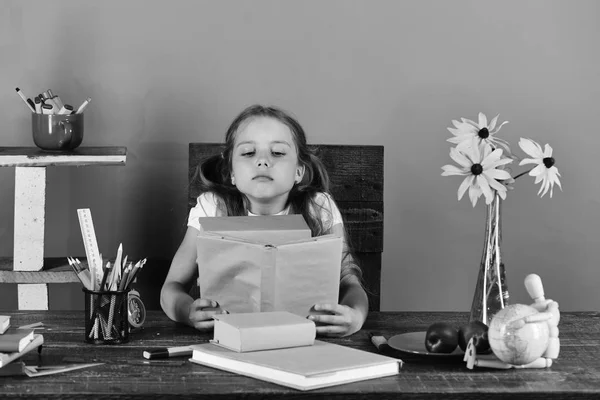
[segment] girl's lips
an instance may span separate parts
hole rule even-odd
[[[271,177],[263,175],[258,175],[253,178],[253,180],[268,181],[272,181],[273,179]]]

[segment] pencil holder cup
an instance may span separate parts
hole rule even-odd
[[[129,291],[92,291],[82,288],[85,295],[85,341],[94,344],[119,344],[128,342],[130,327],[128,319],[128,295]]]
[[[33,139],[36,146],[44,150],[72,150],[78,147],[82,143],[84,130],[84,114],[72,114],[68,115],[48,114],[42,114],[32,113],[32,129]]]

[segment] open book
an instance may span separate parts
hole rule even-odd
[[[190,361],[207,366],[302,390],[308,390],[398,374],[400,366],[399,360],[381,355],[317,340],[312,346],[293,347],[281,349],[247,352],[236,352],[209,343],[192,346],[193,354]]]
[[[197,251],[199,274],[198,282],[202,297],[218,301],[222,307],[232,313],[271,311],[288,311],[305,317],[311,313],[311,307],[317,303],[338,303],[342,242],[342,238],[336,235],[328,235],[298,240],[276,245],[271,243],[255,241],[209,232],[203,232],[197,236]]]

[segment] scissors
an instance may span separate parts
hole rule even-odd
[[[24,370],[25,374],[29,377],[35,377],[49,375],[71,371],[91,367],[105,364],[103,363],[88,363],[86,364],[80,363],[78,364],[50,365],[51,366],[24,366]]]

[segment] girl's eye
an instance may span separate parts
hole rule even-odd
[[[278,157],[286,156],[284,155],[287,153],[277,151],[272,151],[272,155]]]
[[[255,153],[255,151],[245,151],[244,153],[243,151],[241,155],[244,157],[252,157]]]

